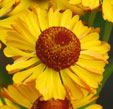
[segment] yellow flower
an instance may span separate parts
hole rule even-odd
[[[73,96],[74,100],[82,97],[83,89],[93,92],[99,85],[103,78],[104,67],[107,63],[108,55],[107,53],[110,49],[109,45],[105,42],[99,40],[99,34],[96,29],[90,28],[83,25],[81,19],[80,21],[78,15],[72,17],[72,13],[69,9],[61,13],[57,10],[50,9],[48,12],[37,7],[33,7],[23,15],[16,20],[11,26],[11,27],[7,33],[6,42],[6,47],[4,50],[4,54],[8,57],[14,58],[14,63],[11,65],[8,64],[6,68],[9,74],[15,73],[13,79],[16,84],[21,84],[21,83],[25,84],[33,80],[36,80],[36,87],[43,96],[45,101],[52,98],[57,99],[64,99],[65,97],[66,91]]]
[[[35,88],[35,84],[36,83],[32,82],[27,85],[17,85],[19,86],[13,85],[9,85],[7,89],[5,87],[2,92],[2,96],[22,106],[27,108],[28,109],[36,109],[40,107],[40,109],[53,109],[60,106],[60,108],[61,109],[64,109],[64,108],[63,106],[65,106],[65,108],[66,109],[73,109],[81,107],[92,102],[98,98],[97,96],[94,96],[94,94],[89,94],[85,90],[84,95],[80,100],[74,100],[74,101],[68,98],[68,95],[66,96],[64,100],[55,99],[57,100],[52,99],[45,101],[43,100],[43,96],[40,94],[39,93],[37,89]],[[55,104],[55,105],[52,104],[56,103]],[[50,108],[47,108],[48,106]],[[17,109],[19,108],[14,108]],[[62,105],[60,105],[61,103]],[[46,108],[44,108],[45,106]],[[6,107],[5,109],[7,109]],[[53,107],[54,106],[56,107]],[[63,107],[63,108],[61,108],[62,107]]]
[[[63,1],[67,2],[68,5],[68,3],[77,7],[74,8],[78,7],[84,10],[84,11],[91,10],[92,10],[101,6],[102,4],[102,8],[103,16],[104,20],[109,20],[107,21],[113,22],[113,1],[111,0],[63,0]]]

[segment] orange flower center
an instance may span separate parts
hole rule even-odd
[[[69,109],[69,101],[68,103],[67,99],[63,100],[56,100],[52,99],[47,101],[39,101],[39,99],[37,99],[34,103],[31,109]]]
[[[75,34],[68,29],[64,27],[51,27],[47,29],[41,33],[36,43],[36,53],[39,58],[42,62],[43,63],[50,68],[52,68],[58,71],[63,70],[61,69],[67,68],[74,64],[75,64],[75,61],[76,63],[78,59],[80,54],[80,42],[78,38],[77,38]]]

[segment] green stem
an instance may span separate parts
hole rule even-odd
[[[106,82],[113,72],[113,64],[112,64],[108,66],[105,71],[103,76],[104,76],[102,83],[101,87],[100,85],[99,88],[97,90],[97,94],[95,95],[99,95],[101,90],[102,90],[103,87]]]
[[[111,22],[106,21],[105,27],[104,31],[103,40],[104,41],[108,42],[109,40],[112,29],[113,25]]]
[[[94,22],[97,12],[97,10],[93,10],[90,15],[88,23],[88,26],[92,26]]]
[[[4,99],[1,95],[1,88],[0,90],[0,98],[3,105],[6,105],[6,103]]]

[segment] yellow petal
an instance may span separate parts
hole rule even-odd
[[[26,99],[25,96],[21,94],[15,86],[10,85],[9,87],[8,85],[8,90],[5,89],[5,92],[17,103],[23,106],[28,107],[28,108],[32,106],[33,105],[29,102],[30,101]],[[24,90],[24,89],[23,88],[23,90]]]
[[[65,13],[64,11],[60,20],[60,25],[58,26],[66,27],[67,26],[66,23],[71,20],[72,14],[71,10],[66,10]]]
[[[94,33],[91,33],[87,35],[80,40],[81,43],[87,43],[93,40],[99,40],[99,34],[96,32],[92,32]]]
[[[80,7],[78,5],[80,4],[77,4],[81,2],[81,0],[75,0],[77,1],[73,0],[68,1],[70,0],[62,0],[64,6],[65,6],[64,10],[66,8],[67,9],[71,9],[74,14],[79,15],[83,15],[84,14],[84,10]],[[74,5],[75,2],[77,5]],[[70,4],[70,2],[71,2],[71,3]]]
[[[32,58],[28,60],[23,60],[17,63],[15,63],[11,65],[8,64],[6,68],[9,72],[10,71],[18,69],[23,69],[35,64],[37,61],[38,63],[38,58]]]
[[[28,29],[27,31],[25,27],[28,27],[26,26],[28,25],[24,26],[25,24],[20,22],[19,20],[16,20],[16,24],[13,24],[12,26],[14,30],[17,30],[15,31],[21,35],[22,38],[24,34],[24,39],[30,43],[28,44],[34,44],[35,47],[34,41],[35,43],[37,39],[36,38],[36,37],[29,33]],[[23,24],[24,24],[24,25],[23,26]],[[38,28],[37,27],[37,29],[38,29]],[[12,35],[13,35],[13,34],[12,33]]]
[[[77,15],[73,17],[66,23],[66,27],[71,30],[72,30],[74,25],[78,22],[79,18],[79,16]]]
[[[78,108],[83,106],[92,102],[98,98],[97,96],[94,96],[94,94],[90,94],[81,99],[76,101],[72,101],[73,106],[74,108]],[[97,108],[92,108],[95,109]]]
[[[100,45],[99,46],[95,46],[91,48],[88,49],[88,51],[95,51],[93,52],[103,53],[103,54],[108,52],[109,50],[110,52],[110,45],[107,43],[102,41]]]
[[[68,94],[72,101],[73,100],[77,100],[82,98],[83,96],[83,94],[80,87],[79,88],[78,83],[77,85],[73,79],[72,81],[72,77],[71,79],[67,74],[67,72],[62,72],[64,71],[60,72],[61,74],[62,80],[66,90]]]
[[[29,32],[29,33],[32,37],[34,40],[35,42],[38,38],[38,37],[41,33],[38,20],[36,15],[35,14],[31,12],[31,14],[28,10],[29,13],[25,12],[27,13],[25,14],[21,17],[19,17],[21,18],[17,20],[19,21],[16,21],[20,23],[21,23],[22,27],[28,32]],[[19,23],[17,23],[17,24],[18,24]]]
[[[105,64],[103,61],[96,60],[92,59],[94,60],[88,59],[79,59],[77,63],[76,64],[84,68],[84,69],[88,69],[86,70],[90,71],[94,73],[101,74],[104,72],[104,68]]]
[[[73,30],[72,30],[79,39],[82,35],[83,35],[88,31],[88,27],[83,25],[82,21],[78,21],[73,28]]]
[[[14,74],[13,79],[16,84],[22,84],[20,83],[26,84],[26,83],[31,81],[36,80],[39,75],[39,74],[43,72],[45,68],[45,65],[44,64],[40,64],[35,67],[24,70],[26,71],[16,72],[18,73]]]
[[[26,82],[26,78],[27,79],[31,76],[33,72],[37,67],[32,67],[34,68],[26,69],[25,71],[17,72],[15,75],[14,73],[13,80],[16,84],[24,83],[25,80]]]
[[[42,10],[39,8],[36,9],[38,19],[39,21],[39,25],[41,29],[41,31],[43,31],[47,28],[48,28],[47,15],[46,11],[44,10]]]
[[[24,39],[20,37],[22,36],[14,31],[11,31],[7,33],[8,35],[6,38],[7,42],[6,43],[7,46],[16,46],[14,47],[25,51],[28,50],[26,51],[30,50],[28,51],[34,51],[35,49],[35,48],[34,44],[29,43],[24,37]],[[24,47],[23,48],[23,46],[24,46]]]
[[[18,91],[23,95],[24,95],[24,96],[28,101],[29,99],[29,101],[32,105],[36,99],[40,97],[40,95],[38,91],[36,90],[35,86],[29,85],[29,84],[25,86],[22,85],[18,87]]]
[[[62,76],[64,77],[65,76],[66,78],[66,75],[68,79],[69,78],[73,81],[78,85],[81,87],[85,87],[85,84],[78,78],[76,74],[75,74],[71,71],[69,69],[65,69],[60,71]]]
[[[48,23],[49,27],[56,26],[52,24],[55,24],[53,22],[54,18],[52,17],[54,17],[53,13],[53,9],[51,8],[48,13]]]
[[[112,0],[103,0],[102,9],[103,13],[103,17],[104,19],[109,21],[112,22],[113,22],[113,4]]]
[[[81,3],[82,0],[70,0],[69,3],[72,4],[76,5]]]
[[[79,58],[84,59],[89,59],[93,60],[91,59],[103,61],[107,64],[108,64],[108,61],[106,59],[110,58],[109,57],[106,52],[106,54],[104,54],[96,52],[89,51],[87,50],[83,50],[85,51],[81,51],[81,53],[79,57]],[[106,57],[106,55],[107,55],[107,56]]]
[[[28,53],[26,52],[13,47],[8,47],[4,49],[4,54],[8,57],[18,56],[29,57],[34,57],[37,56],[33,54],[35,53]]]
[[[98,88],[98,84],[100,84],[101,80],[102,82],[103,76],[101,75],[95,74],[91,72],[90,72],[87,70],[82,68],[82,67],[75,65],[71,67],[72,70],[78,77],[79,78],[88,85],[91,89],[94,88]]]
[[[19,0],[11,0],[13,1],[7,0],[3,0],[2,5],[1,3],[2,7],[1,5],[2,8],[0,10],[0,17],[2,17],[8,14],[12,11],[13,11],[14,8],[19,4]]]
[[[85,1],[87,0],[82,0],[82,3],[84,7],[90,7],[88,8],[93,9],[99,7],[99,0],[89,0]]]
[[[103,107],[102,106],[97,104],[92,104],[94,105],[91,105],[85,108],[86,109],[103,109]]]
[[[12,29],[5,27],[1,27],[0,25],[0,39],[5,45],[6,43],[6,39],[5,39],[7,35],[7,31],[11,30]]]
[[[44,72],[40,73],[40,74],[37,79],[36,82],[36,87],[43,96],[44,98],[44,100],[48,100],[51,99],[51,98],[64,100],[65,99],[65,95],[66,93],[62,83],[61,82],[60,76],[58,71],[57,73],[55,70],[48,68],[46,68]]]
[[[102,43],[99,41],[99,34],[95,32],[94,32],[92,33],[91,33],[85,36],[80,40],[81,44],[81,49],[87,49],[97,46],[98,46]]]
[[[102,43],[98,46],[95,46],[90,48],[90,47],[86,49],[88,50],[85,50],[81,51],[80,56],[80,58],[89,59],[87,58],[91,59],[94,59],[104,61],[106,63],[108,63],[107,59],[109,58],[108,53],[108,52],[110,49],[110,45],[105,42],[100,42]]]
[[[54,13],[53,14],[52,18],[53,22],[52,21],[51,27],[52,25],[55,26],[59,26],[60,25],[61,13],[60,14],[59,10],[56,9]],[[48,14],[48,16],[49,16],[49,15]]]
[[[38,5],[43,8],[47,8],[48,6],[48,0],[43,1],[42,3],[42,1],[32,0],[21,0],[19,5],[10,13],[9,12],[10,17],[11,15],[15,15],[15,14],[19,13],[24,10],[24,11],[29,8],[29,7],[37,4]]]

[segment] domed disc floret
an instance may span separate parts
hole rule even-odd
[[[55,70],[59,71],[66,68],[70,67],[70,66],[75,64],[75,61],[76,63],[78,59],[80,54],[80,42],[79,40],[73,32],[68,29],[64,27],[51,27],[45,30],[40,34],[38,39],[36,43],[36,53],[38,57],[41,61],[43,63],[47,66],[47,67],[52,68]]]

